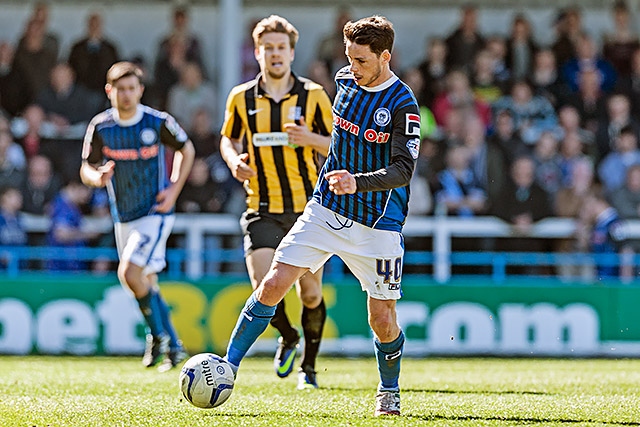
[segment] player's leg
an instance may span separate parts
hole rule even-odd
[[[236,370],[249,349],[267,327],[276,310],[276,306],[282,299],[293,285],[293,283],[308,269],[281,263],[275,263],[257,288],[248,299],[240,314],[235,327],[232,333],[225,358]]]
[[[401,360],[405,338],[403,333],[397,322],[396,315],[396,300],[378,300],[369,296],[368,305],[369,323],[374,333],[374,351],[376,356],[380,380],[378,387],[378,393],[376,397],[376,406],[375,415],[400,415],[399,379]]]
[[[160,371],[166,371],[177,366],[189,356],[185,350],[182,342],[179,338],[171,319],[171,310],[162,295],[158,283],[158,277],[156,273],[152,273],[147,275],[148,280],[151,285],[151,292],[153,297],[156,301],[160,314],[163,329],[169,338],[169,344],[167,356],[159,368]]]
[[[274,215],[266,213],[245,213],[240,222],[243,231],[246,265],[254,291],[262,281],[270,268],[276,248],[295,220],[295,215]],[[280,300],[270,323],[280,334],[280,336],[274,358],[274,369],[277,375],[282,378],[287,377],[292,371],[298,347],[300,336],[298,332],[292,325],[286,313],[284,300]]]
[[[314,273],[308,272],[299,279],[297,289],[298,293],[303,305],[302,316],[301,320],[304,336],[304,350],[300,370],[298,374],[298,389],[314,388],[318,387],[316,376],[315,364],[319,349],[323,330],[326,319],[326,308],[322,294],[322,275],[323,269],[321,268]]]
[[[380,378],[380,382],[377,390],[375,415],[398,415],[400,411],[400,402],[399,383],[400,365],[404,342],[404,336],[397,322],[396,313],[396,300],[401,297],[401,283],[404,243],[401,233],[381,230],[374,230],[354,223],[351,232],[351,240],[349,245],[345,245],[344,250],[338,254],[360,282],[362,287],[368,294],[368,321],[374,333],[374,351],[376,356]]]
[[[171,231],[175,217],[155,215],[145,217],[126,223],[115,223],[116,242],[120,259],[118,274],[121,282],[132,291],[137,300],[150,332],[147,336],[147,344],[143,360],[143,364],[148,367],[155,365],[164,359],[169,350],[169,337],[163,324],[163,316],[159,298],[153,295],[155,284],[149,274],[161,271],[166,265],[165,259],[166,241]]]
[[[168,338],[164,331],[160,310],[157,301],[154,297],[149,284],[143,272],[143,268],[125,259],[120,261],[118,268],[118,275],[120,282],[132,292],[138,303],[139,308],[146,323],[148,328],[146,340],[146,346],[142,362],[144,366],[149,367],[154,366],[162,360],[168,350]]]

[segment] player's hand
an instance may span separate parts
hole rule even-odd
[[[159,192],[156,198],[156,204],[152,210],[159,213],[166,213],[170,212],[173,208],[176,202],[178,195],[177,187],[175,185],[171,185],[163,190]]]
[[[312,133],[307,126],[305,122],[304,116],[301,116],[299,125],[295,123],[286,123],[283,128],[288,135],[289,144],[293,146],[308,146],[310,142],[309,138]]]
[[[335,170],[329,172],[325,174],[325,179],[327,179],[329,183],[329,189],[337,195],[354,194],[357,190],[357,185],[354,176],[349,172],[345,170]]]
[[[229,166],[230,169],[234,178],[241,182],[243,182],[253,177],[257,174],[247,163],[249,157],[248,153],[242,153],[235,157],[231,162]]]
[[[99,181],[99,187],[103,187],[110,181],[114,174],[115,164],[114,160],[110,160],[103,165],[97,168],[97,170],[100,174]]]

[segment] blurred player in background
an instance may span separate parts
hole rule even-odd
[[[319,154],[323,160],[328,152],[332,122],[331,101],[321,85],[294,74],[291,69],[298,32],[293,25],[280,16],[273,15],[258,22],[253,31],[254,53],[261,70],[255,79],[232,89],[228,97],[220,147],[221,153],[235,178],[244,183],[247,194],[247,208],[241,219],[246,263],[253,288],[258,286],[269,269],[277,246],[302,212],[313,191],[318,175]],[[297,290],[303,304],[302,323],[305,346],[298,380],[298,388],[317,388],[315,365],[326,316],[326,309],[322,294],[322,267],[316,271],[300,275]],[[274,361],[274,367],[278,376],[284,378],[292,371],[300,337],[299,333],[291,324],[285,312],[284,301],[280,301],[270,322],[281,334]]]
[[[157,273],[163,270],[166,264],[165,258],[166,242],[175,220],[173,212],[176,200],[188,177],[196,152],[187,135],[171,116],[140,104],[144,88],[142,84],[142,71],[131,62],[118,62],[109,69],[105,89],[113,107],[97,115],[89,124],[84,141],[80,174],[83,182],[92,187],[107,187],[115,226],[116,243],[120,260],[118,274],[121,283],[131,290],[137,301],[149,329],[143,362],[143,366],[150,367],[162,362],[160,370],[170,369],[186,358],[186,354],[171,322],[169,308],[160,294]],[[171,177],[166,167],[165,146],[175,150]]]
[[[272,266],[262,282],[246,302],[231,337],[225,358],[237,369],[246,353],[265,328],[276,311],[276,306],[297,279],[306,274],[316,272],[334,254],[338,255],[356,276],[367,293],[368,321],[374,333],[374,346],[380,377],[374,415],[400,415],[399,379],[401,359],[405,337],[396,319],[396,300],[401,297],[401,278],[404,248],[402,229],[407,214],[409,195],[409,184],[419,152],[420,120],[418,105],[411,91],[391,70],[389,64],[394,41],[393,25],[384,17],[374,16],[345,24],[344,31],[347,58],[350,64],[336,74],[337,92],[333,106],[334,124],[328,157],[322,169],[311,201],[277,248]]]

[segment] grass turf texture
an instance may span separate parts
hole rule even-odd
[[[460,426],[640,426],[640,360],[573,360],[468,358],[452,359],[404,359],[401,378],[402,394],[402,417],[373,418],[374,394],[378,379],[374,359],[319,359],[318,366],[321,389],[297,391],[295,373],[283,380],[276,377],[269,358],[249,358],[244,361],[231,399],[218,408],[206,410],[195,408],[182,399],[177,385],[178,369],[163,373],[153,369],[143,369],[138,358],[19,357],[3,356],[0,360],[0,425],[33,427],[74,426],[320,426],[407,426],[411,425]]]

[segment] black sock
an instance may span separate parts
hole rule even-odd
[[[285,342],[291,343],[299,339],[299,334],[297,330],[293,328],[286,314],[284,300],[283,300],[277,305],[275,314],[271,320],[270,324],[279,331]]]
[[[305,340],[304,356],[301,365],[304,369],[308,367],[315,370],[315,363],[318,353],[323,330],[326,318],[326,307],[323,299],[317,307],[312,309],[305,307],[303,308],[302,317],[302,323]]]

